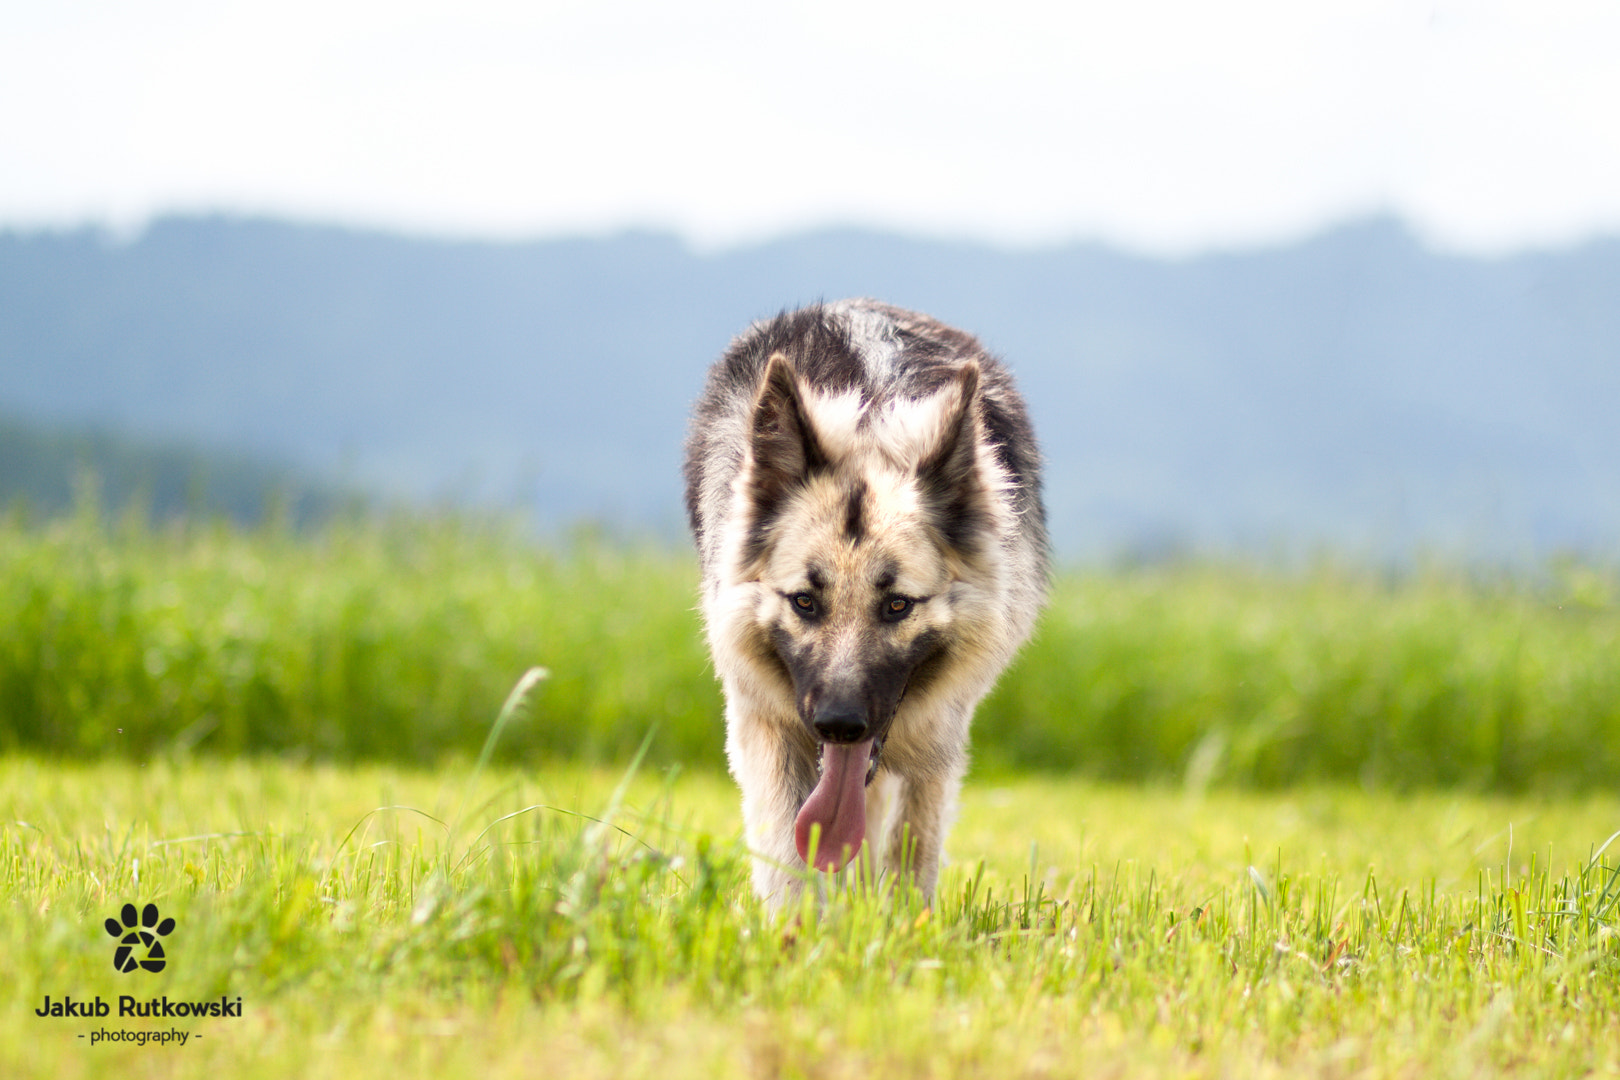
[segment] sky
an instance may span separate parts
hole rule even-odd
[[[1437,248],[1478,254],[1563,245],[1620,232],[1620,10],[1615,0],[1510,3],[1138,0],[1100,3],[663,0],[655,3],[363,0],[0,0],[0,230],[101,224],[132,232],[156,214],[221,212],[388,228],[417,234],[518,239],[647,228],[674,230],[701,248],[727,247],[824,226],[859,226],[1025,247],[1092,239],[1165,256],[1286,242],[1350,219],[1393,213]]]

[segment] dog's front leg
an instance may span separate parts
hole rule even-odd
[[[944,837],[954,815],[961,780],[960,771],[952,771],[905,778],[897,815],[890,834],[884,865],[890,874],[907,878],[931,901],[937,881]]]
[[[727,703],[727,751],[730,770],[741,789],[746,842],[752,856],[752,879],[756,893],[775,910],[795,900],[800,892],[806,871],[795,844],[794,827],[796,816],[816,782],[816,764],[794,741],[785,739],[768,721],[738,705]],[[733,702],[741,695],[730,695]]]

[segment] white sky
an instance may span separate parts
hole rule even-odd
[[[0,0],[0,228],[99,222],[134,228],[154,213],[224,210],[493,238],[595,233],[636,225],[675,229],[702,245],[724,245],[834,223],[1024,244],[1098,238],[1161,254],[1287,240],[1348,217],[1393,211],[1441,246],[1477,252],[1556,244],[1620,230],[1620,0],[1456,3],[1226,0],[1110,0],[1104,3],[665,0],[653,3],[364,0]]]

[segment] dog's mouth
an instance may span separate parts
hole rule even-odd
[[[816,786],[800,810],[795,823],[795,842],[801,859],[818,870],[833,871],[841,869],[859,853],[866,832],[866,806],[865,789],[875,777],[882,748],[882,739],[869,738],[850,744],[824,743],[822,749],[821,774]],[[811,851],[812,838],[816,849]]]

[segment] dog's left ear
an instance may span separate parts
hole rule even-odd
[[[812,475],[829,467],[828,456],[818,440],[803,401],[797,377],[784,354],[776,353],[769,358],[753,412],[750,445],[751,458],[747,481],[756,527],[761,526],[775,517],[785,499]]]
[[[955,396],[955,402],[944,406],[938,444],[921,461],[917,473],[918,487],[929,521],[952,549],[970,556],[976,552],[992,525],[990,490],[978,462],[980,365],[972,359],[961,365],[951,381],[939,394]]]
[[[801,482],[811,474],[828,467],[828,457],[818,440],[803,401],[797,377],[784,354],[776,353],[769,358],[753,413],[752,426],[752,443],[756,468],[767,467],[779,473],[783,482]]]

